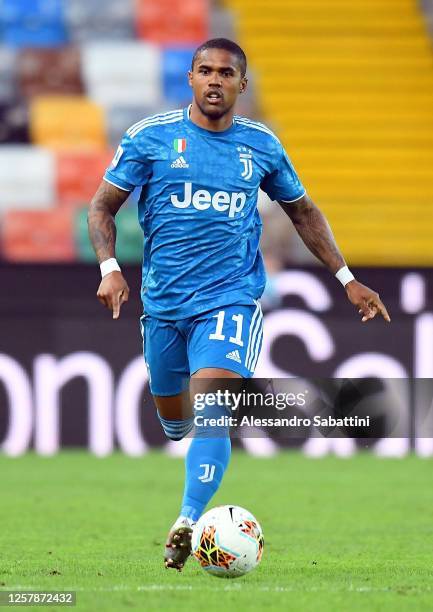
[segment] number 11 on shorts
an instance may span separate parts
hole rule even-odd
[[[215,340],[219,340],[224,341],[226,336],[222,333],[223,331],[225,316],[225,312],[226,311],[222,310],[217,313],[219,314],[212,316],[217,319],[217,322],[215,332],[209,335],[209,339]],[[236,314],[231,317],[236,324],[236,333],[234,337],[232,335],[229,339],[229,342],[233,343],[241,347],[244,345],[242,340],[243,314]]]

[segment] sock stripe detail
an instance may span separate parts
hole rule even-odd
[[[166,436],[171,439],[179,440],[186,436],[192,429],[194,425],[194,416],[184,420],[172,420],[166,419],[162,417],[157,413],[163,429]]]
[[[161,423],[163,423],[165,427],[169,428],[170,429],[182,429],[184,428],[187,421],[183,421],[177,422],[166,420],[161,419]]]

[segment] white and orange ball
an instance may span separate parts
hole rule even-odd
[[[206,573],[223,578],[234,578],[244,575],[254,569],[261,561],[264,543],[263,533],[260,525],[255,517],[248,511],[238,506],[227,505],[213,508],[204,514],[194,526],[192,537],[192,553]]]

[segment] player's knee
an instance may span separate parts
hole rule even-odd
[[[179,441],[185,437],[192,429],[194,425],[194,421],[193,416],[187,419],[181,420],[171,420],[163,418],[158,412],[158,417],[160,421],[165,434],[169,439],[175,441]]]

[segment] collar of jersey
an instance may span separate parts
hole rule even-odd
[[[191,121],[190,117],[190,113],[191,105],[184,109],[184,118],[189,127],[198,132],[204,134],[208,136],[217,138],[222,137],[230,133],[235,129],[236,125],[234,119],[232,125],[224,131],[215,131],[207,130],[197,125]]]

